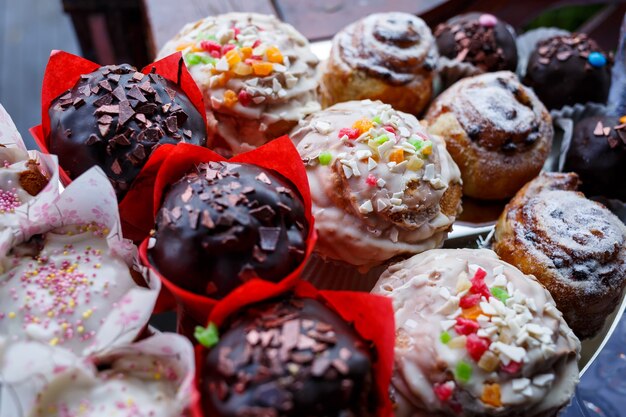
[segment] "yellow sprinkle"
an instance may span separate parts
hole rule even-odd
[[[63,255],[68,255],[69,253],[69,251],[65,250],[63,253]]]
[[[98,269],[102,266],[101,265],[100,263],[96,263],[94,266],[94,268]]]
[[[49,311],[47,314],[48,317],[50,318],[54,317],[54,313],[53,311]]]
[[[72,299],[70,299],[68,303],[70,307],[71,308],[75,307],[75,301]]]
[[[61,326],[61,328],[64,330],[68,330],[66,329],[70,326],[66,323],[63,323]]]
[[[156,380],[160,380],[161,378],[161,374],[159,373],[155,373],[154,375],[154,379]]]
[[[129,398],[127,401],[128,406],[131,407],[135,404],[134,403],[133,399]]]
[[[16,317],[16,313],[14,312],[9,312],[8,315],[9,318],[12,319]]]
[[[84,328],[83,326],[79,326],[78,325],[77,330],[79,333],[83,333],[85,329]]]
[[[51,339],[49,343],[51,347],[52,346],[56,346],[59,342],[59,339],[56,337],[52,339]]]
[[[93,314],[93,310],[92,309],[88,309],[88,310],[84,312],[82,316],[83,316],[83,318],[87,319]]]

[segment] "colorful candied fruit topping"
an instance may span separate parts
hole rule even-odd
[[[445,402],[449,401],[454,393],[455,385],[454,381],[448,381],[444,383],[438,383],[434,384],[433,389],[435,394],[441,402]]]
[[[483,388],[483,392],[481,396],[481,401],[486,404],[490,405],[496,408],[502,406],[500,385],[496,383],[491,384],[484,384]]]
[[[493,296],[498,299],[504,303],[506,302],[506,301],[509,297],[509,295],[505,289],[498,287],[492,287],[490,291]]]
[[[338,137],[342,139],[345,135],[348,139],[352,140],[356,139],[360,136],[360,132],[358,129],[354,128],[343,128],[339,130]]]
[[[444,344],[445,344],[449,343],[452,338],[452,337],[449,332],[445,331],[440,334],[440,341]]]
[[[470,281],[472,285],[471,284],[470,292],[474,294],[479,294],[483,296],[488,299],[492,295],[484,280],[486,276],[486,271],[480,268],[476,272],[474,276]]]
[[[357,120],[353,125],[352,128],[358,130],[360,135],[364,133],[369,131],[374,125],[374,123],[370,120],[365,118]]]
[[[510,361],[507,365],[502,364],[500,368],[502,371],[511,374],[516,374],[521,368],[522,367],[522,363],[514,361]]]
[[[238,100],[237,95],[234,91],[230,90],[226,90],[224,94],[224,105],[229,108],[234,106],[237,102]]]
[[[477,306],[481,300],[481,295],[479,294],[467,294],[460,298],[459,302],[459,306],[463,309],[468,309]]]
[[[488,350],[491,343],[490,339],[482,338],[473,333],[467,336],[466,343],[466,348],[470,356],[474,361],[478,362],[481,358],[484,353]]]
[[[477,332],[480,327],[477,321],[468,319],[461,317],[456,317],[456,324],[454,327],[456,333],[460,335],[468,335]]]
[[[331,163],[332,159],[332,154],[329,152],[322,152],[318,157],[319,163],[322,165],[328,165]]]
[[[457,363],[454,374],[456,380],[465,383],[469,382],[471,378],[473,371],[472,365],[462,360]]]
[[[203,346],[207,348],[211,348],[219,342],[219,331],[215,323],[211,322],[206,328],[201,326],[196,326],[194,333],[195,339]]]
[[[366,184],[372,187],[376,186],[377,184],[377,178],[372,174],[368,174],[367,178],[366,179]]]

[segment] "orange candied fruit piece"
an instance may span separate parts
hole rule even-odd
[[[260,76],[266,76],[270,74],[273,70],[273,64],[269,62],[265,62],[261,61],[262,62],[256,62],[252,64],[254,74]]]
[[[461,316],[464,318],[471,320],[476,320],[479,315],[484,314],[480,307],[477,305],[469,308],[463,309],[462,312]]]
[[[201,52],[202,50],[203,49],[199,47],[193,42],[188,42],[178,45],[176,48],[177,51],[181,51],[187,49],[188,47],[192,49],[190,50],[193,52]]]
[[[230,90],[226,90],[224,94],[224,105],[229,108],[234,106],[238,100],[237,95],[234,91]]]
[[[225,53],[225,57],[228,63],[231,68],[242,60],[237,50],[233,49]]]
[[[481,401],[486,404],[490,405],[494,407],[498,407],[502,406],[501,396],[500,385],[496,383],[491,384],[485,384],[483,387],[483,392],[481,397]]]
[[[251,47],[241,47],[240,50],[242,56],[244,60],[252,56],[253,50]]]
[[[401,149],[395,149],[390,153],[389,157],[389,161],[398,164],[404,161],[404,151]]]
[[[373,122],[368,119],[364,118],[358,120],[353,124],[352,128],[357,129],[358,129],[360,134],[364,134],[363,133],[368,131],[369,129],[373,127]]]
[[[283,56],[279,49],[275,46],[271,46],[266,49],[266,55],[268,59],[269,62],[282,64],[283,62]]]
[[[242,62],[238,62],[232,69],[232,70],[236,75],[241,76],[245,76],[250,75],[253,71],[252,66],[249,65]]]
[[[626,115],[622,116],[619,119],[620,123],[626,123]]]

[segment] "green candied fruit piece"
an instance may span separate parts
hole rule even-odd
[[[416,148],[416,151],[419,151],[424,144],[424,143],[422,140],[418,139],[410,139],[408,142]]]
[[[371,120],[375,123],[380,124],[378,125],[382,124],[382,122],[379,116],[376,116]]]
[[[217,39],[216,35],[203,33],[201,33],[197,35],[196,40],[210,40],[217,41]]]
[[[472,373],[472,366],[468,363],[464,361],[460,361],[457,365],[455,371],[455,379],[462,382],[467,383],[471,379]]]
[[[332,159],[332,154],[329,152],[322,152],[318,157],[319,163],[322,165],[328,165],[331,163]]]
[[[193,53],[186,53],[184,57],[185,62],[189,65],[192,66],[200,64],[202,61],[201,57],[197,54]]]
[[[443,331],[440,336],[440,339],[443,344],[447,344],[452,338],[452,337],[447,331]]]
[[[501,288],[497,287],[493,287],[490,291],[493,296],[498,299],[504,303],[505,303],[510,296],[509,295],[507,291]]]
[[[194,333],[194,336],[199,343],[205,347],[209,348],[215,346],[219,341],[219,331],[215,323],[211,323],[205,328],[201,326],[196,326]]]
[[[381,145],[388,141],[389,141],[389,139],[388,135],[384,134],[379,136],[374,139],[379,145]]]

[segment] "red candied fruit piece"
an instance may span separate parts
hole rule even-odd
[[[512,361],[507,365],[501,364],[501,370],[504,372],[511,374],[516,374],[521,368],[523,363]]]
[[[341,128],[338,134],[338,137],[341,138],[345,135],[351,140],[357,139],[360,135],[360,133],[359,129],[353,128]]]
[[[250,94],[245,91],[246,90],[241,90],[238,94],[238,100],[243,106],[247,106],[250,104],[251,98]]]
[[[384,126],[383,128],[391,133],[394,133],[395,135],[395,130],[392,126],[388,125]]]
[[[376,177],[372,174],[369,174],[367,178],[366,179],[366,183],[370,186],[376,186],[377,182],[377,181]]]
[[[214,58],[219,58],[217,59],[221,58],[221,54],[220,51],[213,51],[209,53],[211,54],[210,55]]]
[[[257,47],[261,44],[261,42],[258,38],[253,44],[252,47],[253,49]]]
[[[433,387],[434,392],[439,399],[439,400],[443,402],[447,402],[451,397],[453,393],[454,389],[454,385],[450,383],[435,383]]]
[[[463,309],[467,309],[475,306],[478,305],[481,299],[481,294],[467,294],[459,299],[459,306]]]
[[[490,339],[482,338],[473,333],[467,336],[466,343],[466,348],[470,356],[474,361],[478,362],[484,353],[488,350],[491,343]]]
[[[230,50],[235,49],[235,45],[233,44],[225,44],[227,45],[223,45],[221,49],[221,52],[223,55],[230,51]]]
[[[478,332],[479,326],[478,322],[461,317],[457,317],[456,320],[457,324],[454,327],[455,331],[460,335],[467,335]]]
[[[478,294],[484,296],[488,300],[491,294],[484,280],[486,275],[486,271],[480,268],[476,272],[474,276],[470,281],[472,285],[469,291],[474,294]]]
[[[209,40],[204,40],[200,42],[200,47],[204,50],[210,53],[215,52],[221,53],[222,47],[222,45],[217,42]]]

